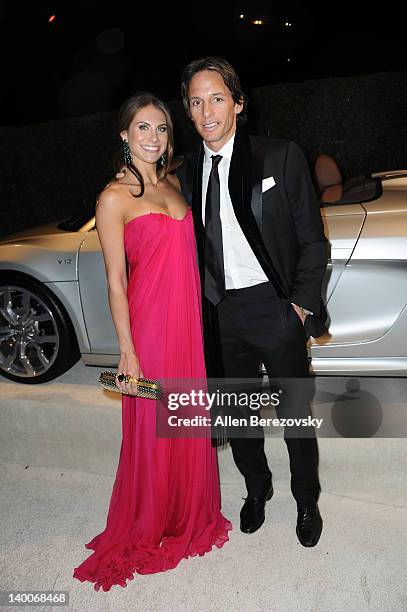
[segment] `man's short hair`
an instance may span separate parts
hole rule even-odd
[[[239,77],[234,68],[224,58],[212,56],[208,56],[192,61],[183,69],[181,77],[181,93],[183,104],[188,116],[191,116],[189,105],[189,85],[192,78],[198,73],[205,70],[213,70],[219,73],[230,92],[234,102],[239,104],[243,102],[243,106],[242,110],[237,116],[237,121],[241,124],[246,121],[247,96],[242,90]]]

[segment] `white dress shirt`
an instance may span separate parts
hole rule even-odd
[[[202,181],[202,218],[205,225],[205,208],[207,188],[212,165],[211,156],[216,155],[223,156],[218,166],[220,185],[220,216],[222,228],[223,250],[225,278],[226,289],[237,289],[251,286],[268,281],[267,277],[257,260],[235,216],[228,188],[229,169],[232,155],[235,135],[233,135],[221,149],[216,153],[208,148],[204,142],[204,157]]]

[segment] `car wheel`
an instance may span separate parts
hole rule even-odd
[[[40,383],[52,380],[66,371],[79,359],[80,355],[73,326],[64,308],[57,298],[43,285],[29,278],[20,278],[13,274],[0,277],[0,374],[14,381],[24,383]]]

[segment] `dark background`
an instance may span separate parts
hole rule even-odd
[[[127,96],[141,89],[151,90],[165,100],[177,99],[179,95],[179,80],[181,68],[192,59],[204,55],[216,54],[226,57],[237,69],[245,89],[276,83],[328,77],[360,75],[390,70],[397,71],[407,68],[402,19],[392,2],[383,3],[379,11],[372,3],[344,0],[339,3],[295,0],[226,2],[222,0],[202,2],[177,2],[78,0],[0,0],[0,43],[1,73],[0,122],[4,125],[22,125],[116,109]]]
[[[116,110],[127,96],[141,89],[151,90],[169,103],[175,122],[176,154],[184,153],[198,141],[179,101],[180,71],[187,62],[202,55],[217,54],[226,57],[239,72],[244,90],[249,94],[249,129],[253,132],[293,139],[303,148],[311,167],[318,152],[335,156],[345,177],[407,166],[406,140],[407,68],[402,20],[390,1],[379,12],[366,4],[345,1],[338,4],[289,0],[273,2],[243,2],[169,3],[107,2],[92,0],[35,0],[23,2],[0,0],[0,51],[1,73],[0,102],[0,235],[44,221],[74,215],[92,215],[96,195],[113,174],[112,161],[120,143],[116,131]]]

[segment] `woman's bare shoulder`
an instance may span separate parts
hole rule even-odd
[[[98,195],[96,203],[96,211],[99,215],[104,212],[113,213],[117,216],[123,217],[123,215],[125,204],[122,191],[116,183],[108,183]]]

